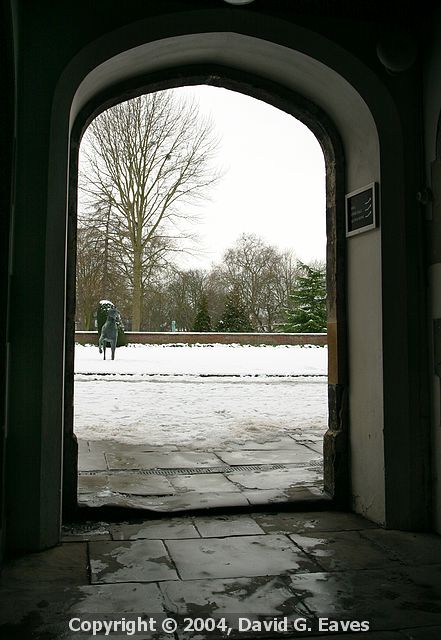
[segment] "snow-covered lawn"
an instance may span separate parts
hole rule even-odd
[[[175,446],[193,449],[226,449],[229,443],[237,445],[250,441],[263,442],[276,439],[288,433],[297,433],[314,440],[321,439],[327,424],[327,351],[326,347],[209,345],[133,345],[117,349],[115,360],[103,360],[96,347],[77,345],[75,355],[75,432],[79,438],[90,440],[108,439],[130,444]]]
[[[76,345],[75,354],[75,374],[100,373],[116,375],[120,374],[143,375],[163,374],[172,375],[278,375],[327,375],[327,348],[314,346],[292,346],[288,345],[274,346],[267,345],[257,346],[249,346],[234,344],[187,345],[183,344],[159,345],[148,345],[131,344],[116,350],[114,361],[110,360],[110,349],[106,350],[106,361],[99,353],[97,347]]]

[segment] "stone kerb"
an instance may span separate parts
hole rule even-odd
[[[180,332],[125,332],[126,343],[145,344],[171,344],[175,343],[188,344],[230,344],[255,345],[310,345],[325,346],[327,342],[327,334],[321,333],[218,333]],[[83,345],[88,344],[98,344],[98,332],[75,331],[75,342]]]

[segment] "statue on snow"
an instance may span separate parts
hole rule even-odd
[[[106,300],[100,301],[97,315],[98,325],[98,330],[100,331],[99,344],[99,351],[100,353],[104,352],[104,359],[106,359],[106,347],[109,345],[111,349],[112,356],[112,360],[114,360],[116,347],[125,344],[124,335],[124,330],[121,317],[117,309],[114,304]]]

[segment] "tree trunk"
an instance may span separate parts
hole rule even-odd
[[[105,299],[109,297],[108,291],[109,287],[109,279],[108,275],[109,265],[109,235],[110,221],[111,207],[109,203],[108,208],[106,215],[105,231],[104,244],[104,258],[103,262],[102,285],[102,295]]]
[[[132,313],[132,331],[140,331],[142,315],[142,272],[141,257],[137,252],[134,256],[133,273],[133,290]]]
[[[94,313],[92,310],[87,312],[85,320],[85,327],[84,327],[86,331],[91,331],[95,330],[94,323]]]

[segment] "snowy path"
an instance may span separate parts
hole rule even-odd
[[[89,440],[108,439],[124,443],[175,446],[182,448],[207,450],[242,444],[248,441],[261,442],[278,439],[289,433],[298,433],[311,440],[320,440],[326,428],[327,412],[326,347],[280,346],[251,347],[227,345],[184,346],[156,345],[132,345],[117,350],[115,361],[103,361],[96,347],[76,346],[75,375],[75,432],[80,439]]]

